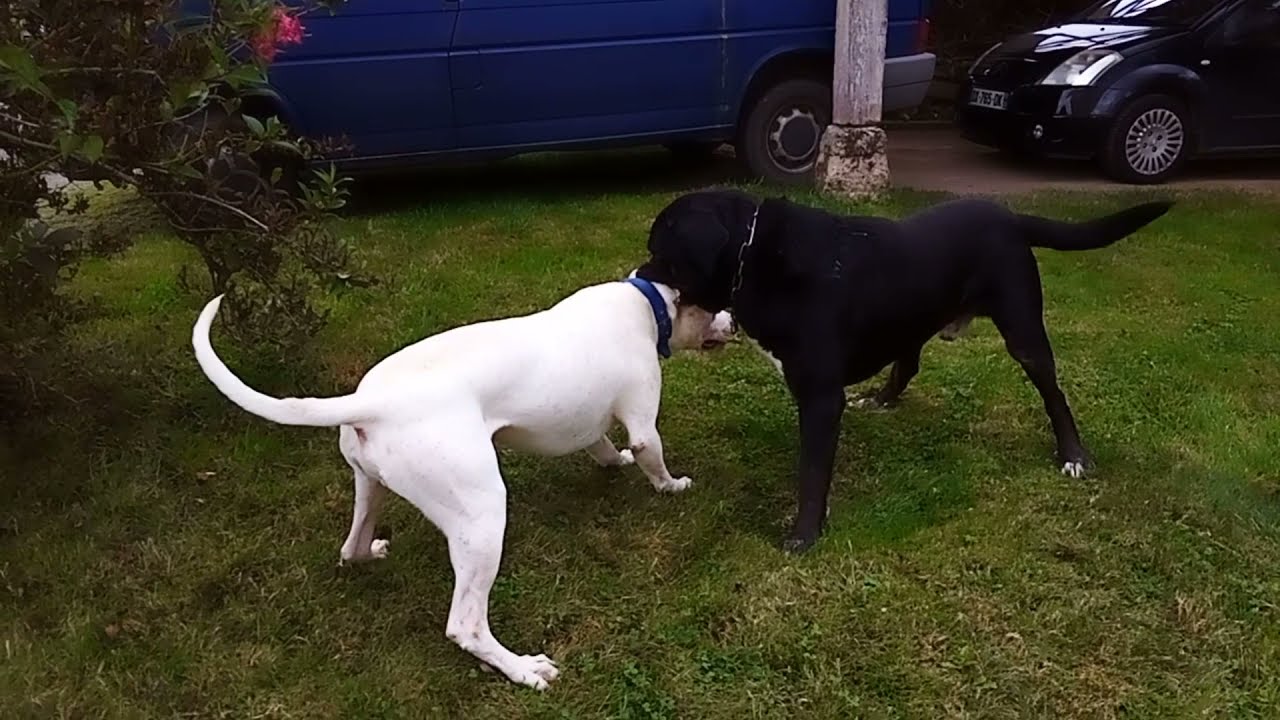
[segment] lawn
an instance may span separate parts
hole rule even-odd
[[[121,386],[86,397],[80,408],[0,444],[0,699],[5,717],[594,718],[1280,717],[1280,341],[1280,202],[1252,196],[1186,194],[1168,217],[1112,248],[1077,255],[1038,250],[1061,381],[1098,468],[1082,482],[1058,475],[1041,403],[986,320],[960,342],[928,345],[919,376],[895,411],[846,413],[828,533],[810,554],[792,558],[777,549],[793,505],[796,413],[774,369],[745,345],[666,361],[661,429],[671,470],[696,480],[688,494],[658,497],[636,469],[601,471],[583,454],[556,459],[503,455],[510,500],[506,551],[490,609],[495,635],[517,653],[549,653],[564,673],[545,695],[505,683],[443,637],[453,580],[442,537],[404,501],[391,499],[381,525],[394,542],[386,562],[338,570],[335,563],[350,520],[351,481],[332,430],[278,427],[233,408],[200,374],[189,352],[190,326],[207,297],[180,289],[176,268],[195,259],[183,245],[154,233],[121,258],[87,265],[71,287],[100,307],[76,332],[76,355]],[[278,395],[347,392],[371,363],[408,342],[457,324],[540,309],[583,285],[622,277],[641,260],[649,219],[678,190],[704,178],[671,173],[663,157],[638,154],[601,161],[521,161],[508,170],[447,173],[409,182],[375,184],[341,222],[382,284],[344,293],[306,361],[284,366],[254,360],[215,330],[214,345],[251,384]],[[1057,217],[1088,218],[1148,195],[1059,195],[1013,200],[1017,207]],[[794,198],[835,208],[899,215],[933,199],[905,194],[864,209],[801,193]]]

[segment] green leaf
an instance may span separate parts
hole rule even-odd
[[[265,83],[265,78],[263,72],[257,67],[250,64],[236,66],[226,73],[223,79],[226,82],[233,88],[238,90],[248,86],[259,85]]]
[[[169,103],[176,108],[182,108],[188,106],[194,99],[196,104],[203,104],[209,93],[209,86],[204,82],[197,79],[174,81],[170,86],[170,92]]]
[[[174,174],[183,177],[189,178],[195,180],[199,180],[203,179],[203,175],[196,168],[184,163],[174,165],[171,169]]]
[[[69,127],[74,127],[78,114],[78,107],[76,103],[69,99],[64,98],[56,101],[56,103],[62,112],[65,119]]]
[[[13,72],[38,77],[40,73],[34,59],[27,50],[18,46],[10,45],[0,46],[0,67]]]
[[[80,149],[80,153],[91,163],[96,163],[101,159],[104,149],[104,142],[103,138],[97,135],[88,135],[84,140]]]
[[[263,137],[265,133],[265,128],[259,120],[249,115],[242,115],[244,121],[253,135],[257,137]]]
[[[52,94],[49,89],[42,81],[42,72],[34,59],[26,49],[11,45],[0,46],[0,68],[9,72],[0,75],[6,74],[10,76],[6,80],[20,88],[31,90],[48,97]]]
[[[65,159],[69,157],[77,151],[81,145],[82,139],[77,135],[70,133],[66,133],[58,136],[58,145],[61,156]]]
[[[303,156],[302,150],[298,145],[291,141],[285,140],[274,140],[266,143],[266,146],[294,156],[301,157]]]
[[[206,39],[205,44],[210,60],[210,65],[209,72],[214,72],[215,74],[211,76],[206,76],[206,80],[211,80],[221,76],[232,63],[231,57],[225,48],[221,44]]]

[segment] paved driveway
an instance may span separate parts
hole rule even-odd
[[[895,185],[905,188],[965,194],[1004,194],[1058,189],[1123,190],[1138,187],[1113,182],[1102,176],[1090,162],[1057,160],[1018,162],[964,140],[952,128],[890,128],[889,133],[889,151],[891,171]],[[1181,177],[1168,184],[1178,189],[1204,188],[1246,190],[1280,194],[1280,161],[1271,159],[1258,161],[1207,161],[1188,164]]]

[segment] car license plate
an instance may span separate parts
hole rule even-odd
[[[971,90],[969,101],[970,105],[986,108],[999,110],[1003,110],[1007,109],[1008,97],[1008,93],[1004,92],[975,88]]]

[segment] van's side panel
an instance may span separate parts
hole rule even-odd
[[[829,63],[833,55],[834,41],[835,0],[790,0],[786,2],[734,2],[729,4],[727,28],[728,40],[728,92],[733,101],[727,120],[735,123],[745,103],[747,89],[752,79],[768,62],[783,56],[797,54],[819,54]]]
[[[355,156],[395,155],[449,149],[454,145],[454,124],[449,73],[448,52],[457,15],[456,3],[443,0],[358,0],[343,4],[333,16],[322,10],[303,17],[307,37],[301,45],[284,47],[269,70],[269,82],[283,98],[296,129],[311,137],[347,137]]]
[[[729,102],[722,81],[722,8],[740,3],[727,0],[460,0],[460,12],[453,46],[455,72],[475,79],[469,83],[457,82],[453,97],[459,146],[468,149],[510,147],[660,135],[711,128],[723,122]]]
[[[629,145],[689,139],[732,140],[751,79],[769,62],[794,52],[816,56],[816,68],[829,68],[834,40],[835,0],[356,0],[341,6],[335,17],[319,11],[305,17],[308,36],[303,45],[285,48],[270,69],[270,84],[282,99],[287,121],[308,137],[343,136],[352,142],[356,159],[492,151],[499,153],[611,144]],[[887,0],[889,13],[885,98],[886,111],[918,103],[932,76],[934,58],[919,49],[920,22],[931,0]]]
[[[728,2],[727,22],[729,70],[728,77],[729,95],[735,100],[731,112],[736,120],[751,79],[768,63],[786,55],[797,54],[820,55],[828,67],[833,63],[836,0],[790,0],[786,2]],[[930,0],[886,0],[889,22],[886,40],[886,110],[914,102],[894,92],[894,85],[915,83],[923,70],[932,76],[933,58],[919,55],[920,23],[927,14]]]

